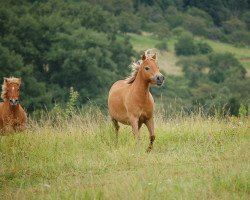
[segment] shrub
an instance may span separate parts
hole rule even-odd
[[[204,42],[199,42],[196,44],[198,53],[203,54],[207,54],[212,52],[213,51],[211,46],[208,44]]]
[[[205,36],[210,39],[214,40],[218,40],[224,42],[228,42],[228,40],[227,35],[223,32],[221,28],[217,28],[213,27],[214,28],[206,28],[206,32],[205,30],[204,35]]]
[[[219,83],[223,82],[227,79],[232,79],[236,80],[237,79],[241,79],[245,77],[246,71],[245,69],[235,57],[230,53],[214,53],[210,55],[209,56],[210,64],[209,76],[210,80],[214,82]]]
[[[225,32],[225,33],[229,34],[234,32],[235,31],[246,30],[246,26],[245,22],[242,21],[237,18],[233,18],[223,23],[223,28]]]
[[[195,35],[199,35],[201,36],[205,34],[207,27],[211,27],[211,25],[206,21],[205,20],[205,19],[198,17],[199,16],[195,17],[190,15],[186,15],[185,19],[186,19],[184,24],[183,22],[183,27]]]
[[[250,29],[250,11],[246,12],[245,12],[242,17],[243,21],[245,22],[248,29],[249,31]]]
[[[117,18],[118,18],[119,26],[119,27],[122,32],[129,32],[140,33],[141,28],[139,18],[136,16],[129,13],[122,12]]]
[[[160,42],[162,43],[158,43],[155,45],[155,49],[156,48],[160,50],[167,50],[167,43],[165,42]]]
[[[185,76],[189,82],[189,86],[193,87],[198,85],[198,82],[202,79],[203,81],[205,77],[203,76],[207,73],[207,69],[209,65],[209,61],[207,57],[208,56],[204,56],[198,55],[200,56],[193,56],[185,57],[181,58],[179,62],[177,64],[181,66]]]
[[[185,55],[183,56],[195,55],[197,53],[197,49],[195,43],[194,44],[194,39],[191,33],[188,33],[186,32],[182,34],[179,39],[175,45],[175,51],[177,55]]]
[[[171,36],[171,32],[170,31],[167,23],[156,23],[155,26],[151,27],[150,26],[150,30],[154,32],[154,35],[158,37],[160,39],[166,38]]]
[[[248,45],[250,45],[250,33],[246,31],[236,31],[234,32],[228,36],[230,42],[231,41],[233,43],[237,44],[241,46]]]
[[[181,27],[177,27],[173,29],[172,30],[172,34],[173,36],[178,38],[179,37],[185,32],[187,32],[184,28],[180,26]]]

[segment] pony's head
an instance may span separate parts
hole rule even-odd
[[[19,99],[19,90],[21,83],[21,78],[17,78],[11,77],[9,78],[4,78],[4,82],[2,86],[2,92],[1,96],[4,101],[8,101],[10,104],[10,105],[14,106],[18,105]]]
[[[150,50],[148,50],[144,52],[145,53],[141,56],[141,60],[136,63],[133,63],[132,66],[132,72],[131,76],[126,79],[129,84],[134,82],[135,79],[138,74],[140,73],[143,79],[148,82],[152,84],[157,84],[155,85],[161,86],[162,85],[164,81],[164,77],[160,72],[156,62],[156,53],[151,53]]]

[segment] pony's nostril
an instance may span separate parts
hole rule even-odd
[[[157,78],[158,82],[160,79],[160,77],[158,75]]]
[[[166,79],[164,78],[166,77],[162,76],[162,80]]]

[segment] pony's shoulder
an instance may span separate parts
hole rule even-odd
[[[120,90],[124,91],[124,88],[126,91],[126,89],[130,84],[127,83],[126,80],[119,80],[115,82],[112,86],[110,90],[110,94],[112,92],[122,91]]]

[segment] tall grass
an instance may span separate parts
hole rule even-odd
[[[141,131],[142,140],[136,144],[130,127],[122,126],[118,142],[116,144],[111,123],[105,115],[97,109],[90,107],[83,112],[74,114],[69,117],[58,115],[44,114],[39,121],[30,119],[29,128],[25,133],[18,134],[0,138],[0,199],[250,199],[250,118],[231,118],[227,119],[206,118],[198,114],[187,116],[182,115],[167,119],[162,111],[157,113],[155,119],[156,142],[154,148],[150,153],[146,153],[146,148],[149,142],[148,132],[144,126]]]

